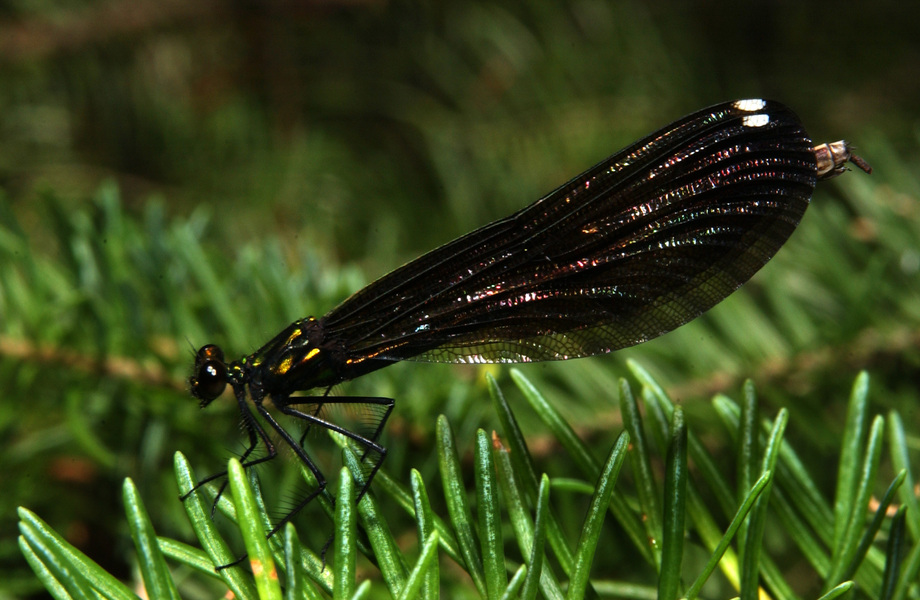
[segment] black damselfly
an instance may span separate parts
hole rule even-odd
[[[316,477],[320,485],[296,508],[300,508],[323,491],[326,480],[299,440],[291,435],[262,403],[267,396],[280,413],[347,436],[368,454],[376,455],[360,495],[365,492],[387,452],[378,439],[395,402],[391,399],[332,397],[331,387],[402,360],[463,363],[524,362],[571,359],[605,353],[649,340],[677,328],[720,302],[768,262],[793,232],[805,212],[817,181],[843,173],[849,160],[868,173],[872,170],[842,142],[814,146],[794,112],[777,102],[751,99],[720,104],[686,116],[611,156],[529,206],[432,251],[368,285],[321,318],[298,319],[252,355],[227,364],[220,348],[209,344],[198,351],[190,387],[204,408],[231,385],[250,441],[240,460],[247,468],[274,458],[277,452],[267,428],[285,442]],[[369,436],[353,432],[324,418],[319,409],[333,403],[375,404],[382,416]],[[295,392],[319,388],[320,396],[292,396]],[[264,457],[251,458],[260,443],[268,450]],[[296,510],[275,525],[274,534]],[[222,472],[198,484],[223,477]]]

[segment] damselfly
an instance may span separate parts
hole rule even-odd
[[[269,396],[278,413],[346,436],[361,448],[364,458],[374,455],[362,496],[388,451],[378,438],[394,406],[393,399],[330,396],[332,386],[403,360],[463,363],[511,363],[569,359],[606,353],[660,336],[691,320],[724,299],[770,260],[800,223],[817,181],[841,174],[849,160],[868,173],[872,170],[842,142],[814,146],[794,112],[779,103],[752,98],[716,105],[680,119],[615,154],[515,214],[482,227],[399,268],[362,289],[321,318],[308,317],[294,322],[253,354],[228,364],[220,348],[209,344],[198,351],[190,386],[204,408],[231,385],[250,443],[240,459],[247,468],[274,458],[278,453],[270,432],[286,443],[315,476],[320,486],[274,528],[276,532],[296,511],[324,490],[326,478],[302,446],[263,403]],[[382,415],[370,435],[354,432],[325,418],[321,408],[334,403],[374,404]],[[294,396],[295,391],[321,389],[319,396]],[[252,458],[260,443],[267,451],[264,456]],[[221,472],[198,485],[225,476]]]

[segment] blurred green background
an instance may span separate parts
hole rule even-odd
[[[848,138],[876,170],[870,178],[856,172],[820,185],[804,221],[787,246],[746,288],[697,322],[638,348],[595,359],[525,367],[604,457],[618,430],[615,383],[630,356],[661,377],[714,451],[732,452],[706,400],[716,391],[737,395],[743,377],[753,377],[770,406],[791,408],[790,436],[808,450],[814,477],[833,491],[833,461],[849,387],[860,368],[869,370],[878,411],[900,410],[919,452],[920,272],[920,3],[678,2],[483,2],[72,0],[0,3],[0,456],[0,597],[41,594],[16,546],[15,506],[28,506],[114,574],[131,578],[130,546],[119,505],[121,480],[134,477],[163,536],[189,537],[171,473],[173,451],[183,450],[202,473],[217,470],[242,444],[233,403],[225,400],[201,412],[185,390],[194,348],[213,341],[234,356],[250,353],[296,317],[322,314],[370,280],[439,244],[520,208],[621,147],[687,113],[730,98],[769,97],[792,106],[817,142]],[[403,363],[341,387],[341,394],[393,396],[397,406],[383,441],[392,449],[384,470],[404,483],[413,467],[435,482],[433,416],[445,412],[469,451],[476,427],[494,428],[481,376],[487,369],[506,383],[506,370]],[[602,577],[646,582],[653,574],[617,547],[615,531]],[[567,468],[523,415],[541,470],[564,477]],[[814,591],[806,572],[796,591]],[[320,546],[327,532],[301,536]]]

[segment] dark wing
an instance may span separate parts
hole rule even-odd
[[[654,338],[688,322],[721,301],[758,271],[788,239],[806,210],[816,182],[816,160],[807,135],[795,114],[777,102],[744,100],[714,106],[684,118],[617,153],[516,214],[484,226],[401,267],[356,293],[322,319],[327,337],[346,341],[346,353],[351,362],[410,359],[443,362],[521,362],[566,359],[608,352]]]

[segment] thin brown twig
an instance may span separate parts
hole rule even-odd
[[[33,59],[41,59],[63,52],[71,52],[112,39],[134,36],[168,25],[195,23],[212,24],[215,20],[239,18],[240,4],[224,0],[111,0],[83,10],[56,11],[53,20],[44,16],[0,22],[0,59],[12,62]],[[379,5],[383,0],[276,0],[260,5],[259,9],[283,22],[287,18],[308,18],[319,11],[346,7]]]
[[[62,366],[80,372],[129,380],[140,383],[181,391],[187,388],[185,381],[179,381],[159,366],[151,364],[143,364],[131,358],[115,356],[101,357],[92,357],[74,350],[47,345],[38,345],[28,340],[12,338],[0,334],[0,356],[25,361]]]
[[[768,385],[803,393],[808,384],[817,374],[841,370],[853,372],[889,362],[908,351],[920,349],[920,329],[902,328],[885,334],[875,329],[866,329],[851,342],[841,347],[822,349],[764,363],[749,377],[761,385]],[[112,356],[101,358],[88,356],[73,350],[51,346],[40,346],[30,341],[0,335],[0,357],[57,365],[86,373],[114,377],[182,392],[188,389],[185,379],[178,379],[157,365],[143,364],[132,358]],[[670,397],[680,402],[693,398],[707,398],[719,393],[728,393],[738,390],[746,376],[723,372],[675,386],[668,386],[666,390]],[[597,415],[590,424],[575,425],[575,431],[583,440],[602,432],[606,432],[622,423],[617,409],[612,408]],[[555,451],[557,442],[550,436],[527,437],[532,454],[539,456]],[[406,430],[406,423],[397,417],[391,420],[388,429],[395,431]]]
[[[215,0],[198,0],[191,2],[180,0],[122,0],[115,2],[104,2],[91,9],[56,14],[54,20],[38,17],[27,20],[0,22],[0,58],[12,62],[28,59],[40,59],[62,52],[70,51],[118,37],[128,36],[170,23],[194,21],[217,13],[226,3]]]

